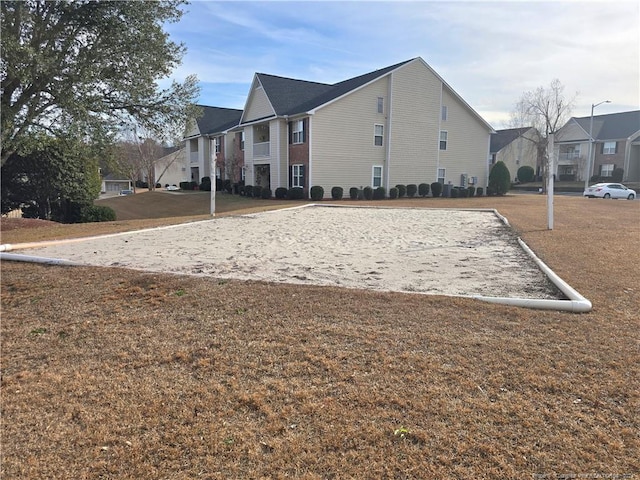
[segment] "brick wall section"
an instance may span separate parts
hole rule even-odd
[[[598,142],[594,143],[594,147],[595,151],[594,160],[593,175],[600,175],[600,166],[606,164],[614,164],[616,168],[624,168],[625,151],[626,141],[617,141],[616,154],[602,154],[604,142]]]

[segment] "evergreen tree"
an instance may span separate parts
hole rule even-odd
[[[490,172],[489,177],[489,187],[498,195],[505,195],[509,191],[510,187],[510,173],[507,167],[504,162],[500,161],[494,164]]]

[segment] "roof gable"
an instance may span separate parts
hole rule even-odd
[[[627,139],[640,131],[640,110],[634,111],[593,116],[593,137],[595,141],[616,140]],[[574,118],[571,119],[580,126],[587,134],[587,139],[590,128],[591,116],[586,117]]]
[[[498,152],[533,128],[534,127],[521,127],[519,128],[505,129],[497,131],[491,135],[490,146],[490,153],[496,153]]]
[[[198,131],[195,135],[204,135],[223,132],[237,125],[240,121],[243,111],[244,110],[217,107],[198,105],[202,110],[203,114],[196,121]]]

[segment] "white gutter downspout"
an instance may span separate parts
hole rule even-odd
[[[309,151],[308,160],[308,171],[309,169],[308,176],[309,188],[308,193],[310,198],[311,187],[313,186],[312,181],[312,158],[313,154],[312,143],[312,130],[311,126],[312,122],[312,117],[311,114],[308,118],[308,153]]]
[[[440,135],[442,123],[442,117],[443,95],[443,84],[441,80],[440,101],[440,108],[438,114],[438,129],[436,137],[436,170],[435,181],[438,181],[438,177],[440,166]],[[446,177],[444,181],[446,184]]]

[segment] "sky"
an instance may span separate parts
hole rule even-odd
[[[563,84],[566,98],[575,100],[572,116],[590,116],[592,105],[608,100],[612,102],[595,107],[595,115],[640,109],[640,1],[570,1],[566,2],[514,1],[325,1],[195,1],[184,7],[185,13],[180,22],[165,26],[172,40],[183,43],[187,49],[183,62],[174,72],[173,79],[181,81],[189,74],[197,74],[201,89],[198,104],[243,109],[255,72],[331,84],[420,56],[475,110],[496,129],[508,127],[509,115],[524,92],[547,86],[556,78]]]

